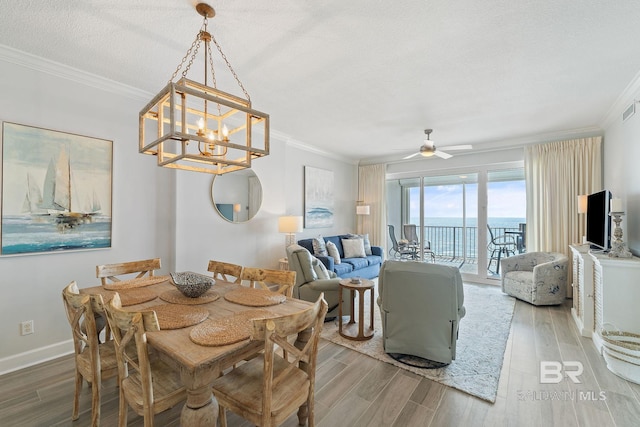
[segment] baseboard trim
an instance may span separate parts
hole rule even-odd
[[[73,340],[69,340],[39,348],[0,359],[0,375],[2,375],[45,362],[71,353],[73,352]]]

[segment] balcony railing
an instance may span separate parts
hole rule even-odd
[[[466,260],[471,263],[476,262],[478,255],[478,240],[477,227],[443,226],[424,226],[424,233],[423,242],[430,242],[431,249],[439,260],[446,261],[452,261],[465,259],[465,247],[466,249]],[[504,235],[506,231],[517,233],[520,231],[516,228],[500,227],[491,228],[494,236]],[[481,248],[486,248],[488,243],[486,244],[480,244]],[[514,242],[517,242],[517,234],[514,234]],[[522,245],[518,245],[520,250]]]

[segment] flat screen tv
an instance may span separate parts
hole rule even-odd
[[[610,246],[610,241],[611,219],[609,215],[609,207],[611,198],[611,194],[608,190],[604,190],[588,195],[587,200],[586,239],[595,249],[609,250]]]

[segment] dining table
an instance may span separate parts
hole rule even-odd
[[[261,296],[260,292],[270,292],[219,280],[202,297],[209,296],[203,303],[180,297],[169,276],[157,276],[148,286],[133,287],[124,282],[119,282],[111,287],[97,286],[79,289],[81,293],[102,294],[105,303],[118,291],[125,310],[136,311],[155,310],[161,327],[159,331],[147,332],[148,343],[164,360],[176,367],[187,393],[186,401],[181,413],[180,424],[184,426],[207,426],[216,425],[219,411],[218,403],[213,395],[211,385],[224,371],[240,361],[250,358],[263,348],[264,343],[246,338],[225,345],[225,336],[237,336],[238,322],[251,322],[250,318],[259,310],[259,317],[276,317],[301,311],[313,307],[312,303],[289,297],[282,296],[279,302],[260,306],[260,297],[257,303],[249,298],[246,302],[230,295]],[[159,314],[168,304],[176,304],[175,308],[188,313],[191,306],[193,313],[202,312],[203,307],[208,313],[205,320],[197,319],[197,324],[184,327],[174,325],[165,330]],[[297,336],[296,346],[304,346],[310,336],[310,331],[305,331]],[[309,408],[302,406],[297,414],[301,425],[306,423]],[[203,346],[202,336],[194,333],[208,330],[214,334],[207,338],[205,333]]]

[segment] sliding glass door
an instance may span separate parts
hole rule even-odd
[[[461,173],[391,179],[387,183],[388,221],[395,231],[396,239],[411,240],[411,236],[406,233],[405,226],[415,225],[420,250],[415,253],[418,260],[458,267],[463,275],[469,278],[484,279],[499,278],[499,258],[526,250],[525,222],[526,202],[523,168],[519,167],[510,169],[480,170],[467,170]],[[496,249],[495,245],[501,238],[514,243]]]

